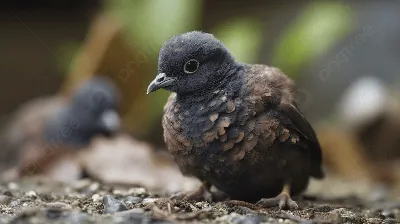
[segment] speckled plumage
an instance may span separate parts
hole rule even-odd
[[[174,157],[183,174],[194,176],[215,186],[226,193],[232,198],[250,201],[258,200],[263,197],[272,197],[278,195],[281,191],[285,182],[289,181],[292,186],[290,191],[294,194],[298,194],[306,188],[310,177],[323,178],[323,172],[321,166],[322,159],[320,147],[314,131],[296,107],[294,83],[278,69],[262,65],[248,65],[233,61],[231,66],[225,67],[224,71],[225,77],[214,85],[208,86],[204,90],[181,94],[178,90],[170,96],[164,110],[163,122],[164,136],[167,147]],[[222,56],[221,61],[229,61],[234,59]]]

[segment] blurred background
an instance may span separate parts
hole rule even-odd
[[[283,1],[179,0],[108,0],[43,0],[33,1],[12,0],[3,2],[0,11],[0,116],[3,129],[20,106],[36,98],[57,94],[68,95],[82,82],[94,75],[105,75],[111,78],[122,92],[121,111],[124,131],[134,138],[145,142],[153,149],[163,149],[161,122],[162,110],[169,93],[163,90],[149,96],[145,94],[147,86],[157,73],[157,54],[163,42],[175,34],[193,30],[211,32],[227,46],[238,60],[248,63],[259,63],[278,67],[297,82],[299,87],[299,102],[301,109],[316,129],[324,150],[326,168],[331,175],[340,178],[368,180],[375,184],[393,188],[398,185],[397,160],[400,156],[400,89],[400,25],[400,2],[387,0],[383,1]]]

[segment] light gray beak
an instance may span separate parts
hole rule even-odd
[[[174,77],[167,77],[165,73],[159,73],[155,78],[150,84],[148,87],[147,92],[148,95],[151,92],[153,92],[161,88],[173,85],[176,80],[176,78]]]
[[[100,118],[102,126],[111,132],[115,132],[119,130],[121,126],[121,122],[119,114],[114,110],[108,110],[104,112],[103,113]]]

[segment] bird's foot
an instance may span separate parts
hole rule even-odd
[[[225,193],[221,191],[210,191],[210,185],[206,184],[203,184],[200,188],[194,191],[188,192],[180,192],[175,194],[170,197],[170,199],[181,200],[189,200],[200,201],[202,200],[210,202],[223,201],[229,199],[229,196]]]
[[[287,208],[290,210],[296,210],[299,208],[298,207],[297,203],[293,200],[291,198],[289,194],[285,193],[282,193],[277,196],[273,198],[264,199],[266,198],[264,198],[257,202],[256,205],[262,207],[266,208],[273,207],[278,205],[280,210],[283,209]]]
[[[200,188],[194,191],[188,192],[180,192],[175,194],[170,197],[170,199],[181,200],[193,200],[197,201],[204,200],[210,202],[212,201],[212,195],[208,188],[204,186],[201,186]]]

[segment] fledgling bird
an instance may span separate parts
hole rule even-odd
[[[70,161],[78,160],[76,154],[79,150],[88,146],[93,138],[97,136],[103,136],[110,137],[118,131],[120,126],[120,120],[118,112],[119,93],[115,86],[107,78],[96,76],[83,83],[71,97],[67,99],[59,96],[36,100],[22,107],[3,132],[1,140],[3,146],[1,156],[3,167],[16,166],[17,175],[44,175],[57,180],[67,181],[74,178],[74,174],[79,175],[81,169],[77,168],[73,168],[75,163]],[[70,176],[66,174],[67,170],[74,170]],[[10,163],[6,164],[3,162],[12,159]],[[61,169],[55,169],[53,170],[54,166]]]
[[[77,147],[89,144],[92,138],[98,135],[109,137],[116,133],[120,126],[120,120],[118,112],[119,93],[115,86],[106,77],[93,77],[79,88],[72,97],[68,105],[51,119],[47,120],[44,130],[44,138],[47,142],[59,144],[64,144]]]
[[[369,169],[363,168],[363,170],[370,170],[363,174],[379,184],[381,189],[386,189],[393,188],[397,181],[396,163],[400,160],[400,121],[399,117],[400,109],[399,97],[396,94],[397,91],[377,77],[369,76],[364,76],[357,79],[347,88],[338,104],[338,120],[342,125],[343,130],[348,131],[347,135],[353,135],[360,146],[360,152],[364,157],[365,162],[369,167]],[[343,161],[347,163],[353,161]]]
[[[306,189],[310,177],[323,178],[322,157],[320,146],[314,131],[306,119],[297,108],[294,82],[282,73],[279,69],[262,65],[251,65],[238,62],[221,42],[211,34],[195,31],[175,36],[165,42],[160,51],[158,62],[158,74],[148,87],[148,94],[161,88],[174,92],[169,98],[164,110],[163,123],[165,143],[184,175],[192,175],[203,181],[203,186],[187,198],[193,198],[208,191],[212,185],[226,193],[233,199],[255,202],[259,200],[256,205],[267,207],[279,205],[280,208],[297,209],[297,203],[291,199],[291,194],[298,194]]]

